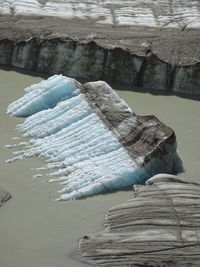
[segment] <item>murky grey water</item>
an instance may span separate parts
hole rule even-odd
[[[0,70],[0,138],[0,184],[12,193],[13,198],[0,209],[0,266],[5,267],[75,267],[86,266],[78,261],[73,260],[71,256],[77,247],[79,238],[85,234],[102,229],[105,211],[110,207],[131,198],[133,192],[129,191],[97,196],[83,200],[66,202],[55,202],[53,201],[56,196],[56,185],[47,183],[45,178],[34,180],[30,179],[35,172],[30,169],[34,167],[39,167],[43,164],[41,159],[33,158],[15,162],[11,164],[5,164],[2,162],[11,157],[11,151],[5,148],[5,145],[13,142],[12,137],[21,135],[15,129],[15,125],[22,120],[18,118],[12,118],[6,115],[6,111],[7,105],[24,94],[23,89],[27,86],[42,80],[40,78],[22,74],[12,71],[6,71]],[[178,137],[179,152],[185,164],[186,170],[183,176],[188,177],[193,180],[200,181],[200,145],[199,138],[200,120],[199,116],[200,112],[200,102],[185,99],[174,96],[155,96],[148,94],[137,93],[133,92],[120,91],[118,92],[138,114],[154,114],[161,120],[170,126],[175,130]]]
[[[85,234],[102,229],[105,211],[110,207],[127,199],[132,197],[132,192],[121,192],[99,196],[77,201],[61,202],[55,202],[56,192],[55,184],[49,184],[43,179],[32,180],[32,174],[36,173],[29,169],[33,167],[40,167],[42,163],[41,159],[33,158],[15,162],[11,164],[3,164],[5,160],[11,157],[11,151],[5,148],[5,145],[18,140],[10,140],[15,136],[21,136],[15,129],[16,124],[23,120],[10,117],[5,113],[8,104],[24,94],[23,90],[26,86],[40,81],[42,79],[21,74],[11,71],[8,72],[0,70],[0,138],[0,184],[6,188],[14,197],[0,209],[0,267],[80,267],[85,265],[72,259],[71,255],[78,245],[78,239]]]

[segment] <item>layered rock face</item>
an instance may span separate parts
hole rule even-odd
[[[20,0],[16,1],[0,1],[0,8],[0,56],[0,64],[17,67],[28,70],[51,74],[61,73],[72,77],[96,80],[100,79],[114,82],[118,82],[142,88],[195,95],[200,95],[200,50],[199,46],[200,38],[199,32],[200,18],[199,12],[200,8],[198,1],[169,1],[165,0],[159,1],[95,1],[84,3],[80,1],[31,1]]]
[[[173,130],[166,126],[153,116],[137,116],[126,104],[105,82],[100,81],[81,84],[75,80],[59,75],[55,75],[47,80],[27,88],[25,96],[11,104],[8,108],[8,114],[15,116],[30,116],[18,127],[26,137],[36,137],[29,141],[18,145],[25,145],[24,149],[14,153],[15,157],[7,162],[27,157],[38,156],[47,158],[47,165],[41,169],[56,169],[49,175],[54,177],[49,182],[59,182],[64,186],[60,192],[59,200],[66,200],[85,197],[108,191],[116,190],[139,183],[143,183],[154,174],[162,172],[175,173],[182,171],[182,164],[176,151],[176,139]]]
[[[178,266],[182,267],[191,266],[199,266],[200,258],[199,231],[200,227],[199,218],[199,207],[200,203],[199,198],[200,188],[200,184],[187,183],[175,177],[168,175],[159,175],[154,177],[145,185],[134,185],[134,198],[126,202],[112,208],[108,211],[105,224],[105,231],[85,236],[80,240],[80,251],[84,261],[102,266],[120,266],[171,267]]]

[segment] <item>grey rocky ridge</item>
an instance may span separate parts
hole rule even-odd
[[[94,234],[85,235],[80,241],[80,252],[83,260],[93,264],[98,264],[101,266],[131,266],[136,267],[140,266],[149,267],[178,267],[199,266],[200,258],[200,237],[199,232],[200,226],[199,213],[200,203],[199,198],[200,188],[200,184],[186,182],[175,176],[165,174],[156,176],[147,181],[147,185],[135,185],[133,198],[112,208],[107,212],[105,224],[105,230]]]
[[[96,80],[100,79],[108,81],[117,82],[139,87],[170,92],[183,93],[190,95],[200,95],[200,62],[199,33],[200,17],[199,12],[200,8],[198,1],[170,1],[166,0],[158,1],[142,1],[138,0],[132,1],[93,1],[85,3],[81,1],[40,1],[29,2],[24,0],[16,1],[0,1],[0,64],[50,74],[61,73],[72,77],[90,80]]]

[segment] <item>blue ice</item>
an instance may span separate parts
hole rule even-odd
[[[27,137],[33,137],[22,150],[15,152],[14,158],[9,161],[35,156],[41,157],[46,159],[46,164],[43,169],[57,168],[50,173],[50,182],[59,182],[64,187],[59,192],[58,200],[67,200],[86,197],[105,192],[120,189],[148,179],[148,175],[144,169],[138,167],[118,140],[114,132],[110,131],[101,120],[94,109],[89,104],[83,93],[81,93],[80,86],[75,80],[59,75],[55,75],[47,80],[26,89],[26,95],[8,106],[8,113],[14,116],[26,116],[31,115],[22,124],[18,125],[19,130]]]
[[[70,78],[59,75],[54,75],[47,80],[31,86],[25,89],[26,94],[21,98],[8,106],[7,113],[13,116],[25,117],[33,114],[42,110],[54,107],[59,101],[65,100],[80,93],[76,85],[79,83]]]

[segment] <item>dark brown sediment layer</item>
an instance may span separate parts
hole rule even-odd
[[[81,89],[88,101],[88,102],[103,122],[116,136],[119,141],[127,151],[130,156],[137,165],[144,168],[153,175],[159,172],[178,173],[183,171],[182,163],[176,151],[177,147],[176,138],[174,131],[156,118],[154,115],[143,116],[137,115],[130,110],[128,110],[126,105],[123,107],[123,102],[105,82],[90,82],[82,85]],[[153,165],[151,166],[152,161]]]

